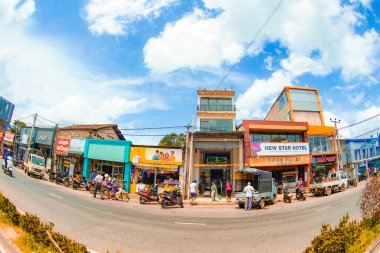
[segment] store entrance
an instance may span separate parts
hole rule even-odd
[[[203,194],[206,192],[211,191],[211,186],[214,181],[217,187],[218,193],[219,194],[224,196],[226,192],[225,187],[226,182],[230,180],[231,178],[231,170],[230,168],[222,167],[219,167],[215,168],[205,168],[201,169],[200,178],[200,183],[199,185],[201,194]]]
[[[105,162],[106,163],[96,163],[95,165],[95,169],[97,172],[101,172],[103,174],[109,174],[111,178],[116,178],[118,185],[122,185],[123,183],[123,173],[124,169],[122,165],[118,163],[113,164]]]

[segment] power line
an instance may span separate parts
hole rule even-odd
[[[354,139],[365,135],[371,133],[375,131],[380,130],[380,127],[379,127],[375,129],[374,129],[359,135],[355,137],[354,138]]]
[[[355,123],[348,126],[343,127],[338,130],[343,130],[343,129],[351,127],[365,122],[372,119],[377,117],[380,116],[380,113],[371,117]]]
[[[244,54],[246,53],[249,48],[250,47],[251,47],[257,38],[259,34],[263,31],[264,27],[267,25],[279,8],[283,2],[285,0],[280,0],[272,12],[267,18],[263,24],[257,32],[252,39],[247,45],[244,50]],[[233,64],[222,78],[215,90],[218,90],[221,85],[227,78],[235,67],[237,66],[238,62],[237,62]]]
[[[68,126],[60,123],[58,123],[53,121],[45,118],[40,115],[37,116],[45,120],[46,121],[51,122],[51,123],[63,126]]]

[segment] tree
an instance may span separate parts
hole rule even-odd
[[[186,140],[186,135],[182,133],[178,134],[174,133],[170,133],[162,138],[159,143],[158,146],[163,147],[180,147],[185,146]]]
[[[380,219],[380,177],[371,177],[366,184],[365,188],[363,189],[360,201],[360,208],[363,218],[368,220],[374,224],[371,225],[376,225],[373,223],[377,223]]]
[[[17,134],[15,135],[20,135],[20,131],[21,127],[26,127],[26,124],[24,122],[17,120],[16,119],[13,123],[13,125],[11,131],[11,132]]]

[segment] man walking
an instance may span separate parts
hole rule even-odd
[[[99,172],[95,178],[94,177],[95,185],[94,198],[96,198],[97,191],[99,190],[102,201],[104,199],[102,189],[102,188],[103,177]]]
[[[198,192],[197,182],[198,181],[194,180],[193,181],[190,185],[190,204],[193,205],[196,198],[197,198]]]
[[[246,187],[244,188],[243,192],[244,192],[246,196],[245,211],[247,211],[251,210],[252,206],[252,201],[254,188],[251,186],[251,182],[248,182]]]

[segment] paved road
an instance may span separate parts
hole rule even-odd
[[[143,205],[107,200],[94,199],[88,192],[76,191],[48,182],[28,177],[22,172],[16,169],[14,179],[0,172],[0,190],[14,202],[20,210],[38,214],[44,221],[51,221],[55,223],[57,230],[73,238],[86,244],[89,248],[99,252],[114,252],[118,251],[123,252],[212,252],[301,252],[319,231],[322,222],[336,224],[345,213],[349,213],[352,218],[360,218],[360,213],[357,205],[362,186],[345,191],[328,197],[310,198],[304,202],[295,201],[291,204],[278,203],[262,210],[256,209],[250,212],[245,212],[237,208],[220,206],[214,207],[189,206],[164,210],[158,204]]]

